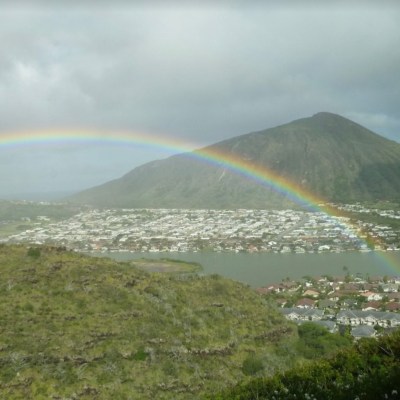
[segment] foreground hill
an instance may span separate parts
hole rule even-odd
[[[231,389],[217,395],[212,395],[209,399],[218,400],[251,400],[255,399],[264,400],[318,399],[329,400],[348,400],[352,399],[365,400],[391,399],[395,400],[400,398],[400,330],[389,336],[384,336],[377,339],[363,339],[351,348],[338,353],[333,357],[317,361],[304,367],[291,369],[282,374],[278,374],[271,378],[260,378],[245,382]]]
[[[374,200],[397,200],[400,196],[400,144],[386,139],[347,119],[331,113],[319,113],[311,117],[302,119],[277,127],[236,137],[202,149],[205,153],[214,150],[243,161],[251,162],[269,169],[281,176],[290,179],[315,194],[329,200],[348,202]],[[290,205],[290,201],[273,191],[235,174],[222,165],[211,165],[194,158],[192,154],[181,154],[164,160],[154,161],[134,169],[123,177],[77,194],[70,199],[74,202],[113,207],[181,208],[264,208]]]
[[[196,275],[147,273],[138,269],[132,264],[116,262],[108,259],[88,257],[56,248],[42,247],[29,249],[23,246],[10,246],[0,245],[0,398],[5,399],[193,399],[204,393],[213,393],[225,386],[234,384],[246,376],[246,368],[255,353],[269,373],[287,366],[291,361],[289,348],[297,336],[296,329],[247,286],[217,276],[201,277]]]

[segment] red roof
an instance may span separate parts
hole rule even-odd
[[[370,301],[363,305],[363,310],[368,309],[372,309],[377,310],[382,307],[382,303],[378,301]]]
[[[296,303],[296,307],[304,307],[313,308],[316,302],[315,300],[312,300],[308,298],[303,298],[297,301],[299,302]]]
[[[393,302],[386,304],[385,308],[389,311],[393,311],[400,310],[400,303],[396,302]]]

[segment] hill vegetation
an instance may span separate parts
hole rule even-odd
[[[34,228],[37,221],[38,223],[38,217],[45,216],[47,222],[53,222],[68,218],[76,214],[84,208],[75,205],[65,204],[40,203],[24,201],[14,201],[0,200],[0,239],[9,235],[21,232],[25,230]]]
[[[78,213],[81,209],[80,207],[64,204],[38,202],[16,201],[0,200],[0,222],[11,222],[25,220],[25,221],[36,218],[44,215],[54,220],[64,219],[72,216]]]
[[[377,339],[363,339],[351,348],[340,352],[332,357],[316,361],[306,366],[298,367],[285,372],[277,374],[271,378],[256,378],[239,385],[218,395],[214,395],[208,398],[216,400],[234,400],[273,399],[277,400],[304,399],[344,400],[354,399],[363,400],[400,399],[400,331]]]
[[[236,137],[205,148],[197,152],[207,154],[214,151],[243,162],[251,162],[299,185],[304,189],[322,198],[336,202],[391,200],[397,201],[400,195],[400,144],[386,139],[347,119],[331,113],[318,113],[312,117],[302,119],[277,127]],[[69,199],[74,202],[114,207],[181,208],[260,208],[293,207],[293,203],[287,198],[265,186],[258,184],[233,173],[221,163],[216,162],[212,164],[197,160],[195,152],[174,156],[164,160],[151,162],[134,169],[123,177],[77,194]]]
[[[211,399],[313,399],[361,399],[398,398],[400,369],[400,333],[373,341],[361,341],[353,348],[350,336],[329,333],[325,328],[311,323],[296,326],[285,320],[272,304],[245,285],[215,275],[203,276],[192,273],[148,273],[136,267],[135,262],[119,263],[106,258],[93,258],[54,247],[0,246],[0,397],[10,399],[198,399],[206,397]],[[161,260],[171,265],[174,260]]]
[[[118,263],[109,259],[83,256],[60,248],[12,246],[1,245],[0,250],[0,397],[10,399],[64,399],[68,398],[91,399],[193,399],[205,393],[214,393],[225,385],[234,384],[253,371],[251,364],[255,354],[259,364],[256,370],[268,373],[283,369],[293,357],[290,350],[283,352],[282,348],[292,348],[297,342],[296,327],[290,324],[250,288],[240,283],[214,276],[203,277],[196,274],[148,273],[137,268],[131,263]]]

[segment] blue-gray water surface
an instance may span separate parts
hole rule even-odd
[[[348,272],[354,275],[358,274],[374,276],[391,275],[400,275],[400,252],[364,252],[322,253],[290,254],[262,253],[251,254],[243,253],[222,253],[210,252],[188,253],[140,253],[118,252],[95,254],[113,258],[120,261],[148,258],[152,259],[165,258],[196,262],[202,265],[204,274],[218,274],[248,284],[253,287],[261,287],[273,283],[279,282],[288,277],[295,279],[308,275],[313,276],[329,275],[336,276],[343,276]]]

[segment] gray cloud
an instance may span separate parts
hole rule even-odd
[[[122,1],[111,7],[101,2],[95,7],[87,3],[54,7],[42,1],[39,6],[20,3],[19,8],[9,4],[0,15],[0,37],[2,44],[0,59],[0,135],[11,131],[40,129],[49,127],[105,129],[113,131],[122,129],[160,133],[201,145],[215,142],[239,134],[280,124],[321,111],[330,111],[344,115],[385,136],[400,141],[400,81],[397,76],[400,65],[400,27],[400,8],[395,2],[383,2],[376,6],[367,2],[343,2],[322,6],[315,2],[305,2],[301,8],[293,3],[283,6],[276,2],[266,5],[256,1],[250,6],[240,2],[185,6],[173,2],[137,3],[131,6]],[[46,154],[34,169],[30,169],[29,181],[49,190],[59,186],[74,189],[116,177],[141,163],[163,155],[158,149],[153,152],[132,148],[120,154],[113,148],[104,164],[104,150],[81,148],[72,151],[74,162],[71,166],[71,148],[56,152],[52,149],[42,149]],[[24,173],[19,166],[31,161],[24,158],[22,148],[0,173],[14,181],[13,190],[19,190],[16,181],[24,181]],[[54,161],[53,170],[59,168],[58,183],[45,172]],[[0,155],[5,161],[7,149],[0,147]],[[70,165],[67,171],[61,165]]]

